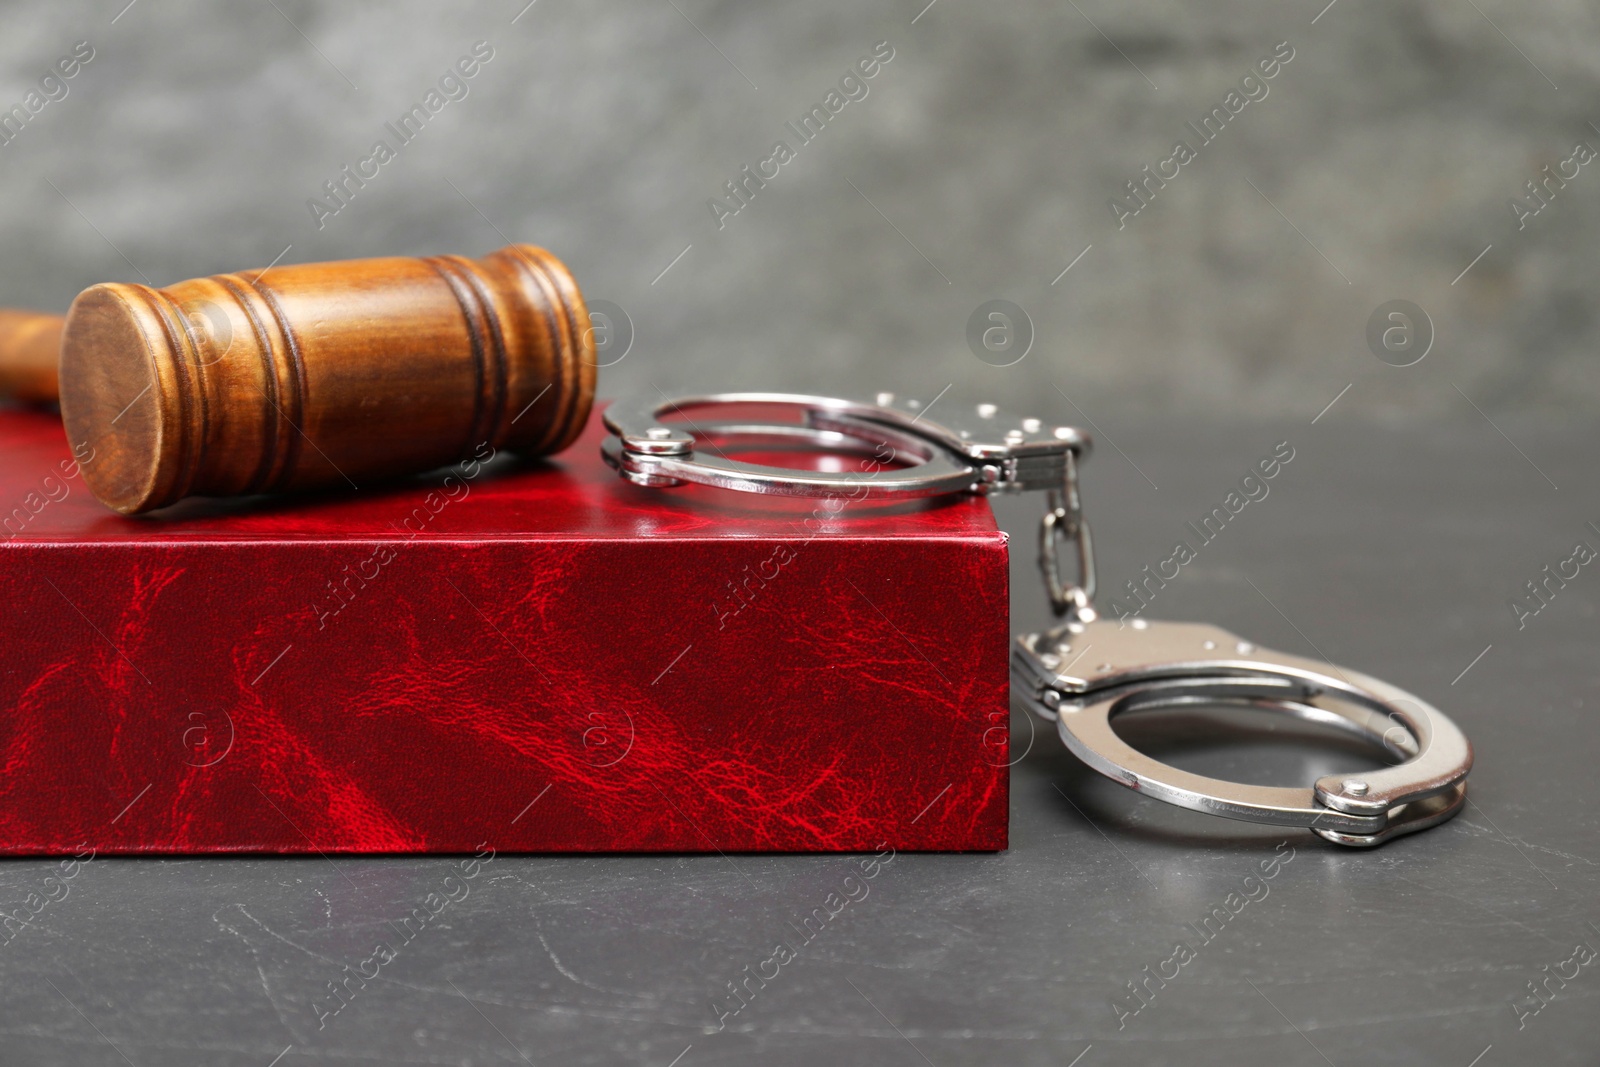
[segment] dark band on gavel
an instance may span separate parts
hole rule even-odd
[[[123,282],[92,286],[77,297],[66,317],[0,310],[0,395],[37,403],[58,399],[68,440],[75,449],[93,449],[82,476],[104,504],[126,515],[162,508],[188,496],[230,496],[363,484],[447,465],[488,446],[535,457],[567,448],[582,430],[593,402],[597,370],[592,330],[581,293],[565,266],[543,249],[515,244],[474,261],[458,256],[390,258],[289,266],[189,280],[161,289]]]

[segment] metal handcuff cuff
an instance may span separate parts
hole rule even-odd
[[[1323,662],[1264,649],[1212,625],[1100,617],[1094,609],[1095,569],[1091,534],[1082,514],[1077,465],[1091,450],[1093,440],[1079,429],[1013,417],[988,404],[932,420],[919,402],[879,393],[875,403],[777,393],[724,393],[612,405],[605,413],[604,457],[629,481],[651,487],[690,482],[748,492],[801,496],[902,497],[1046,490],[1049,498],[1040,531],[1040,567],[1060,626],[1014,638],[1011,656],[1012,695],[1036,715],[1056,723],[1064,744],[1090,767],[1122,785],[1175,805],[1236,820],[1308,828],[1337,845],[1367,847],[1444,822],[1462,809],[1473,756],[1470,744],[1451,720],[1417,697],[1383,681]],[[1113,719],[1129,711],[1186,707],[1243,707],[1279,712],[1376,742],[1400,762],[1375,771],[1321,777],[1309,787],[1256,786],[1211,778],[1172,767],[1134,749],[1113,730]],[[899,467],[863,472],[806,471],[747,463],[696,451],[696,434],[705,439],[767,437],[837,448],[889,446]],[[798,409],[801,423],[662,422],[661,415],[727,406]],[[1077,581],[1063,580],[1063,547],[1075,549]]]

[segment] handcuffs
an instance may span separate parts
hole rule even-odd
[[[690,482],[740,491],[797,496],[906,497],[1043,490],[1049,495],[1040,530],[1040,568],[1059,626],[1014,638],[1011,655],[1012,695],[1030,711],[1055,725],[1064,744],[1089,767],[1127,787],[1180,807],[1248,822],[1308,828],[1331,843],[1364,848],[1444,822],[1463,808],[1473,748],[1455,725],[1431,705],[1389,683],[1320,661],[1268,650],[1214,626],[1130,618],[1110,621],[1096,613],[1094,548],[1079,494],[1078,464],[1093,448],[1090,436],[1075,428],[1011,416],[988,403],[960,412],[947,405],[936,420],[916,401],[879,393],[875,403],[779,393],[723,393],[612,404],[605,412],[604,458],[632,483],[663,488]],[[1143,754],[1118,737],[1112,720],[1134,710],[1187,707],[1243,707],[1278,712],[1373,741],[1400,762],[1377,770],[1321,777],[1308,787],[1255,786],[1192,774]],[[835,448],[889,447],[895,466],[866,472],[797,470],[743,462],[697,448],[697,440],[765,437]],[[799,411],[801,422],[693,421],[688,412],[734,406],[742,409],[779,407]],[[1076,555],[1074,581],[1063,578],[1064,548]],[[670,412],[686,421],[661,421]]]

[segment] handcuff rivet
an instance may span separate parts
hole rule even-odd
[[[1239,654],[1246,655],[1252,654],[1255,650],[1255,646],[1249,642],[1241,641],[1236,646],[1236,650]]]
[[[655,426],[648,429],[646,433],[649,438],[656,440],[664,440],[670,438],[673,432],[670,428],[662,426]]]
[[[1216,642],[1211,640],[1202,641],[1202,647],[1206,650],[1210,651],[1216,649]]]
[[[1348,780],[1343,783],[1342,788],[1343,792],[1352,796],[1365,796],[1369,791],[1369,787],[1368,783],[1358,780]]]

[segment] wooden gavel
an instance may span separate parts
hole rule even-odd
[[[474,261],[458,256],[378,259],[288,266],[186,281],[162,289],[123,283],[95,285],[79,295],[65,317],[0,310],[0,395],[37,403],[58,399],[69,443],[94,455],[81,467],[87,485],[104,504],[126,515],[157,509],[191,495],[228,496],[361,483],[441,467],[489,446],[531,456],[556,452],[573,442],[589,417],[597,374],[593,333],[580,291],[565,266],[543,249],[515,244]]]

